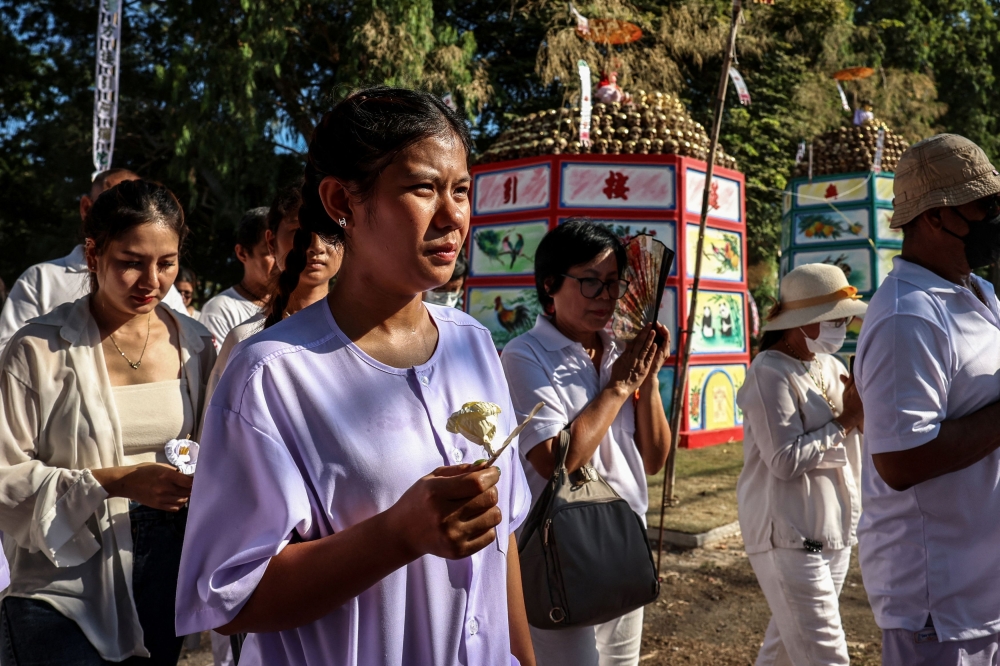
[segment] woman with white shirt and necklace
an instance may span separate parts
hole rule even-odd
[[[187,231],[181,206],[166,187],[135,179],[121,183],[101,194],[85,217],[86,258],[91,277],[92,293],[34,320],[15,334],[0,360],[0,525],[12,571],[12,584],[3,597],[0,626],[4,665],[61,664],[96,666],[108,663],[171,665],[177,662],[182,640],[173,632],[173,604],[191,479],[166,462],[164,447],[169,440],[192,436],[199,420],[204,383],[215,357],[211,334],[196,321],[160,304],[177,275],[179,249]]]
[[[739,520],[747,554],[773,614],[756,662],[758,666],[794,664],[839,665],[849,663],[846,641],[840,618],[838,598],[846,576],[860,512],[860,466],[863,407],[853,383],[842,363],[833,354],[842,347],[850,319],[863,316],[867,309],[838,266],[811,263],[790,271],[781,281],[781,300],[768,316],[762,344],[736,397],[744,416],[744,466],[737,484]]]
[[[629,285],[621,277],[627,261],[623,244],[610,230],[589,220],[577,219],[564,223],[544,236],[535,254],[535,279],[539,299],[545,310],[531,330],[506,344],[501,358],[514,405],[521,419],[541,400],[545,405],[519,437],[533,499],[537,501],[555,468],[553,447],[561,431],[570,426],[571,438],[566,464],[570,473],[590,464],[644,521],[648,502],[645,476],[657,473],[664,465],[670,446],[670,430],[660,397],[657,374],[670,350],[669,332],[663,325],[647,326],[632,343],[624,344],[611,338],[604,330],[613,315],[616,300],[624,295]],[[643,608],[600,625],[558,630],[530,629],[539,666],[622,666],[638,664],[641,640]]]
[[[435,95],[380,86],[353,93],[324,115],[310,141],[298,230],[279,281],[281,299],[295,291],[313,232],[343,247],[343,265],[329,297],[258,333],[235,350],[207,411],[176,600],[179,633],[216,629],[224,634],[248,633],[239,658],[240,666],[398,666],[444,664],[535,666],[521,592],[519,561],[513,533],[526,516],[531,498],[513,444],[487,469],[472,463],[484,457],[482,448],[445,429],[450,415],[468,401],[490,401],[502,407],[497,431],[509,434],[516,425],[509,392],[489,331],[464,312],[422,303],[422,292],[448,282],[470,223],[468,156],[472,141],[466,124]]]

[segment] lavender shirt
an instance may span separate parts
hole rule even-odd
[[[206,413],[178,583],[175,627],[179,636],[218,627],[232,620],[255,589],[269,561],[297,534],[305,541],[324,537],[385,511],[418,479],[441,465],[474,462],[484,450],[444,428],[450,414],[469,400],[486,400],[501,405],[500,433],[510,432],[516,425],[507,385],[489,331],[467,315],[454,309],[427,305],[439,331],[438,346],[428,363],[403,370],[374,361],[341,333],[325,300],[243,342],[234,352]],[[531,496],[513,444],[500,459],[499,505],[504,515],[494,544],[468,558],[453,561],[426,555],[392,574],[320,620],[294,630],[249,635],[240,660],[241,666],[269,665],[493,665],[518,663],[510,654],[506,597],[506,555],[509,537],[527,515]]]

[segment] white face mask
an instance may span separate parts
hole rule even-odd
[[[821,353],[828,354],[833,354],[840,350],[843,345],[846,338],[847,326],[843,325],[837,326],[835,321],[825,321],[820,323],[820,330],[817,339],[812,339],[806,336],[806,345],[810,352],[817,354]]]
[[[460,296],[460,292],[435,291],[429,291],[424,294],[425,302],[452,308],[457,307]]]

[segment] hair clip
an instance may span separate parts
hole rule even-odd
[[[338,223],[342,228],[346,228],[347,224],[346,219],[341,217],[338,221]]]

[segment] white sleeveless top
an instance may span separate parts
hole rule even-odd
[[[191,403],[186,378],[136,385],[112,387],[122,433],[125,466],[151,462],[167,463],[163,446],[173,438],[190,438],[194,433],[195,425],[194,411]]]

